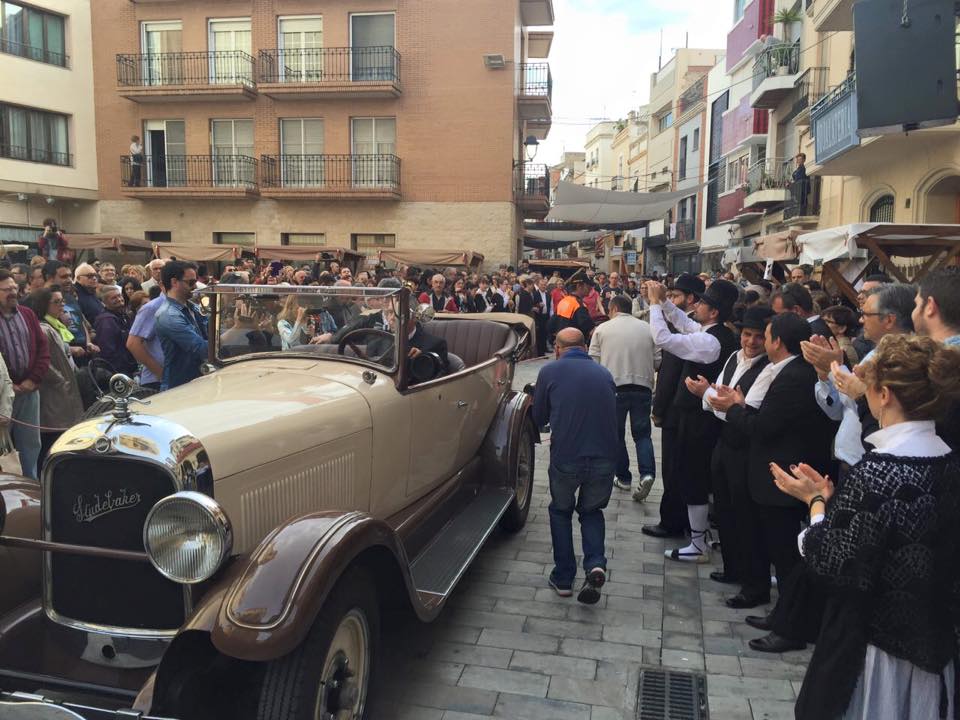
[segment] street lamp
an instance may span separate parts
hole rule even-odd
[[[535,136],[529,134],[524,141],[524,148],[526,157],[528,162],[532,161],[535,157],[538,150],[539,142]]]

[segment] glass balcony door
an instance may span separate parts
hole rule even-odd
[[[353,14],[350,18],[351,75],[352,81],[389,81],[395,79],[396,70],[394,66],[395,28],[395,15],[391,13],[379,13],[375,14]]]
[[[225,119],[211,121],[213,176],[213,185],[240,187],[254,185],[256,180],[253,150],[253,121],[248,119]]]
[[[143,53],[141,73],[145,85],[175,85],[184,83],[184,66],[182,54],[182,25],[178,20],[168,22],[146,22],[141,25],[142,36],[141,40]]]
[[[212,53],[210,64],[210,84],[253,84],[253,69],[251,59],[251,24],[249,19],[233,19],[231,20],[209,20],[209,46]]]
[[[353,118],[352,123],[352,161],[353,165],[352,178],[354,185],[365,186],[380,186],[396,184],[398,180],[392,158],[396,151],[396,118]]]
[[[281,179],[283,187],[314,187],[321,186],[325,183],[324,150],[324,123],[323,119],[294,118],[281,120]]]
[[[146,183],[148,187],[183,187],[187,185],[187,164],[185,142],[185,122],[181,120],[149,120],[144,122],[144,140],[146,159]]]
[[[288,17],[279,19],[278,34],[280,41],[279,73],[281,82],[316,82],[323,79],[324,71],[322,54],[323,40],[323,25],[322,16],[314,17]]]

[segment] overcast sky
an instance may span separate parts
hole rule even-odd
[[[733,0],[553,0],[555,12],[554,39],[549,60],[553,77],[553,126],[547,139],[541,144],[535,161],[551,164],[559,161],[562,151],[582,151],[585,134],[597,120],[624,118],[629,111],[648,102],[650,73],[657,70],[661,28],[663,32],[663,63],[668,62],[674,48],[683,47],[689,32],[689,47],[725,48],[727,34],[732,24]]]

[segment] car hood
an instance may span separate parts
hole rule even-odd
[[[371,414],[367,402],[356,390],[321,373],[319,367],[330,363],[263,360],[238,363],[151,398],[150,405],[133,405],[137,415],[160,416],[182,427],[196,437],[207,451],[215,478],[219,479],[364,430],[371,427]],[[353,373],[360,372],[355,366],[350,366]]]

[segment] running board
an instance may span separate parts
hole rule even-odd
[[[507,488],[483,488],[477,496],[454,518],[447,524],[433,540],[411,563],[411,574],[418,593],[426,606],[436,606],[448,596],[514,499],[514,491]]]

